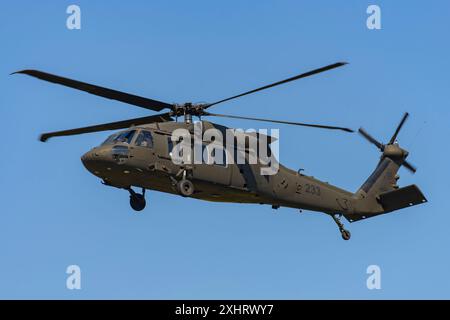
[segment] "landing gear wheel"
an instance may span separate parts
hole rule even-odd
[[[130,206],[136,211],[142,211],[146,206],[145,194],[145,190],[143,190],[143,194],[139,194],[135,192],[131,189],[129,189],[130,195]]]
[[[179,192],[182,196],[187,197],[191,196],[194,192],[194,187],[193,183],[189,180],[185,179],[181,179],[177,184],[177,188]]]
[[[344,240],[350,240],[351,236],[351,235],[350,231],[349,231],[345,229],[341,230],[341,235]]]
[[[146,201],[143,195],[139,194],[137,194],[134,196],[130,195],[130,206],[136,211],[141,211],[145,208],[146,204]]]

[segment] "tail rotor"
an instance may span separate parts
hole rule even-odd
[[[416,167],[407,161],[408,151],[401,149],[397,141],[397,137],[399,133],[406,121],[409,116],[408,112],[405,112],[393,135],[387,144],[383,144],[373,137],[366,131],[362,128],[359,128],[358,132],[367,140],[374,145],[383,153],[382,157],[387,157],[397,162],[402,165],[408,170],[412,173],[416,173]]]

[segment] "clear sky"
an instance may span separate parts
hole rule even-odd
[[[0,298],[148,298],[153,299],[244,298],[353,298],[360,299],[401,298],[450,298],[450,247],[449,157],[450,45],[448,41],[450,10],[449,1],[48,1],[11,1],[2,3],[0,13],[1,58],[0,71],[0,112],[3,128],[0,186]],[[419,168],[414,176],[402,168],[400,185],[418,184],[430,203],[345,226],[352,231],[352,240],[344,242],[332,220],[324,214],[283,208],[275,212],[268,206],[210,203],[149,191],[146,210],[137,214],[129,208],[127,191],[107,187],[83,168],[79,156],[106,138],[107,132],[51,140],[44,144],[37,140],[39,133],[148,115],[146,110],[11,73],[26,68],[38,69],[169,102],[212,101],[337,61],[349,61],[345,67],[218,106],[214,112],[357,127],[363,126],[379,140],[387,141],[405,110],[412,114],[399,136],[400,144],[411,152],[409,160]],[[263,128],[280,128],[280,161],[290,168],[305,168],[305,173],[355,192],[377,164],[379,151],[356,134],[263,124]],[[81,290],[66,289],[66,267],[76,263],[82,270]],[[66,7],[72,3],[81,6],[81,30],[66,29]],[[374,264],[381,267],[381,290],[366,289],[366,267]],[[366,9],[369,4],[380,5],[382,30],[368,30]],[[261,128],[259,123],[220,119],[221,124],[243,128]]]

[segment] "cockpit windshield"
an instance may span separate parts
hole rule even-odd
[[[137,130],[129,130],[131,131],[127,131],[116,133],[108,137],[102,144],[102,145],[109,144],[114,144],[120,142],[130,144],[136,131]]]

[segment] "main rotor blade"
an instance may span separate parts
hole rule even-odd
[[[400,122],[395,132],[389,142],[389,144],[393,144],[395,141],[399,132],[407,119],[409,115],[406,111]]]
[[[359,128],[358,132],[363,136],[370,142],[376,146],[382,151],[384,150],[384,145],[374,138],[361,127],[362,128]]]
[[[164,122],[173,120],[168,113],[165,113],[156,115],[132,119],[109,123],[102,124],[79,128],[60,131],[55,132],[45,133],[40,136],[39,140],[43,142],[47,141],[49,138],[59,136],[67,136],[88,133],[127,128],[134,125],[139,125],[152,123],[157,122]]]
[[[416,168],[416,167],[407,161],[405,160],[402,165],[407,169],[413,173],[415,173],[417,169]]]
[[[256,89],[239,94],[225,99],[220,100],[210,104],[207,104],[205,108],[208,108],[214,105],[227,101],[241,97],[246,95],[260,91],[279,85],[286,83],[303,78],[329,70],[339,67],[340,67],[347,64],[346,62],[339,62],[334,64],[333,64],[304,73],[298,75],[287,79],[270,84]]]
[[[204,115],[209,116],[213,116],[230,118],[248,120],[256,121],[269,122],[284,124],[294,125],[301,126],[318,128],[336,130],[340,130],[348,132],[355,132],[351,129],[342,127],[330,126],[326,125],[312,124],[295,122],[276,120],[268,119],[254,118],[238,116],[230,115],[218,114],[205,112]]]
[[[142,97],[135,95],[103,87],[82,82],[35,70],[24,70],[11,73],[14,74],[24,74],[46,81],[69,87],[102,97],[119,101],[155,111],[160,111],[165,108],[171,109],[172,105],[167,103]]]

